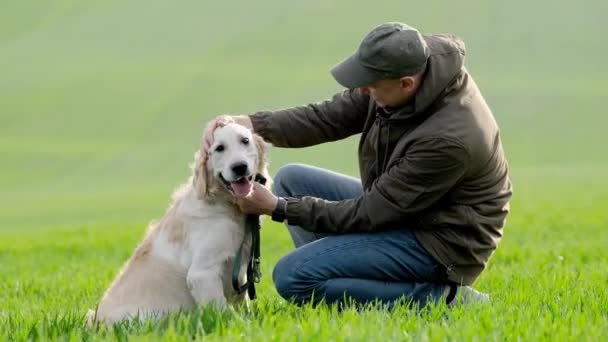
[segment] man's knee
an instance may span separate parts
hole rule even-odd
[[[299,303],[304,301],[309,297],[307,289],[312,286],[306,286],[303,289],[302,286],[310,282],[298,276],[297,272],[300,266],[299,258],[293,254],[289,254],[285,256],[275,265],[272,276],[275,287],[280,296],[285,299]]]
[[[272,276],[275,287],[280,296],[284,298],[289,300],[291,296],[293,288],[294,282],[294,265],[289,260],[289,254],[278,261],[273,270]]]
[[[275,195],[280,196],[294,196],[293,191],[293,185],[299,180],[301,180],[301,177],[304,171],[307,167],[303,164],[291,163],[283,166],[278,170],[273,179],[272,191]]]

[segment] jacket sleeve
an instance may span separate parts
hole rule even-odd
[[[336,140],[342,139],[361,132],[367,116],[369,101],[369,97],[362,94],[357,90],[346,90],[343,92],[335,95],[332,99],[317,103],[276,111],[264,111],[250,115],[254,131],[276,147],[305,147]]]
[[[328,201],[311,197],[304,197],[300,199],[290,199],[287,208],[287,220],[289,224],[299,225],[308,231],[341,233],[342,232],[370,231],[381,228],[404,227],[407,221],[436,203],[456,184],[462,179],[469,166],[468,152],[459,144],[439,138],[421,142],[409,148],[404,157],[394,164],[374,182],[372,186],[359,198],[340,201]]]

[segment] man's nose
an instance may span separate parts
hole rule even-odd
[[[359,87],[359,91],[364,95],[370,95],[370,91],[369,87]]]

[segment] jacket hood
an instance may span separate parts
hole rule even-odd
[[[402,120],[420,116],[425,114],[428,107],[440,98],[445,95],[447,89],[450,85],[460,74],[463,69],[465,56],[465,44],[461,39],[453,35],[437,34],[423,36],[428,45],[430,52],[422,83],[412,103],[401,108],[395,109],[393,111],[385,110],[386,114],[390,114],[390,120]]]

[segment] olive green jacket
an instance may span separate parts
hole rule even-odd
[[[357,198],[340,201],[330,201],[309,197],[289,201],[287,212],[287,223],[302,226],[305,230],[321,232],[362,232],[383,229],[413,229],[420,242],[434,258],[446,267],[447,280],[466,285],[472,284],[483,270],[502,237],[512,191],[510,179],[497,124],[491,111],[464,65],[464,44],[458,37],[443,35],[426,35],[426,39],[431,52],[422,84],[411,104],[400,109],[386,110],[378,107],[373,100],[356,90],[347,90],[324,102],[283,110],[257,113],[250,116],[255,132],[277,147],[304,147],[341,139],[361,133],[359,148],[359,167],[364,194]]]

